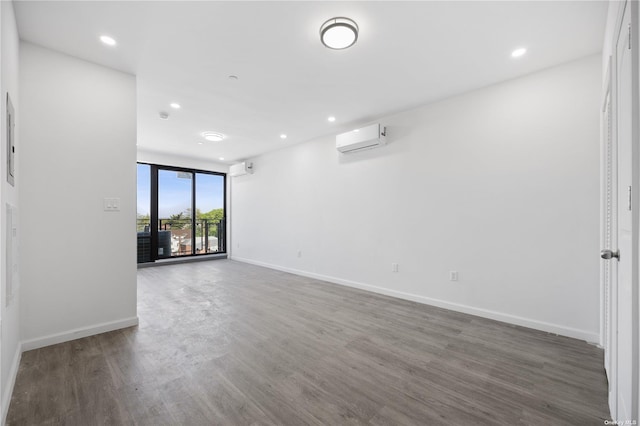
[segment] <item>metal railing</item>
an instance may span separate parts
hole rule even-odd
[[[224,220],[196,219],[194,223],[191,219],[158,219],[158,258],[225,252],[225,239]],[[138,248],[138,263],[152,261],[151,250],[151,225],[148,219],[137,219]],[[193,240],[193,232],[195,226],[195,240]]]

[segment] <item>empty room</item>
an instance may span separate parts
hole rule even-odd
[[[638,1],[59,1],[3,0],[0,4],[0,176],[0,412],[2,425],[632,425],[640,421],[640,144],[640,9]]]

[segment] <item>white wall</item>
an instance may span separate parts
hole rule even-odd
[[[136,82],[133,76],[23,42],[20,55],[21,207],[22,288],[21,329],[24,348],[28,349],[137,323],[136,310],[136,239],[135,235],[136,185]],[[103,212],[104,197],[120,197],[120,212]]]
[[[189,168],[215,172],[228,173],[229,166],[225,164],[209,160],[206,158],[196,158],[147,150],[139,149],[137,151],[137,161],[142,162],[160,165],[164,165]]]
[[[388,127],[389,146],[347,156],[337,153],[333,136],[254,158],[255,174],[232,179],[232,257],[238,259],[471,313],[597,342],[599,331],[598,233],[599,114],[602,58],[597,55],[379,120]],[[459,272],[459,282],[448,281],[451,269]],[[399,273],[391,273],[391,262],[399,263]]]
[[[6,179],[6,103],[7,93],[10,94],[17,122],[20,120],[18,84],[19,41],[12,3],[4,1],[0,3],[1,31],[1,51],[0,132],[1,136],[0,153],[0,179],[1,183],[0,200],[1,223],[0,228],[0,244],[1,248],[0,259],[0,279],[2,283],[0,290],[0,317],[2,321],[1,326],[0,358],[1,368],[0,372],[1,418],[0,423],[4,420],[7,412],[20,357],[19,314],[20,296],[19,277],[14,277],[13,284],[13,296],[7,304],[6,272],[8,268],[6,264],[6,213],[5,204],[9,203],[15,207],[19,207],[18,198],[18,189],[21,184],[21,179],[17,177],[15,181],[15,186],[11,186]],[[21,150],[19,130],[16,126],[14,137],[17,153]],[[15,176],[20,176],[20,168],[18,163]],[[15,159],[19,160],[19,153]]]

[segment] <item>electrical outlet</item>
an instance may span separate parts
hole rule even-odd
[[[399,267],[398,263],[392,263],[391,266],[392,268],[392,272],[397,272],[399,271]]]
[[[458,281],[458,271],[450,271],[449,273],[450,281]]]
[[[297,253],[297,257],[300,258],[302,257],[302,251],[298,251]]]

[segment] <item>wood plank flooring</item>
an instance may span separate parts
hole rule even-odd
[[[601,425],[609,418],[602,350],[584,342],[318,281],[228,260],[220,260],[142,269],[138,270],[139,326],[23,353],[6,424],[12,425],[355,425]]]

